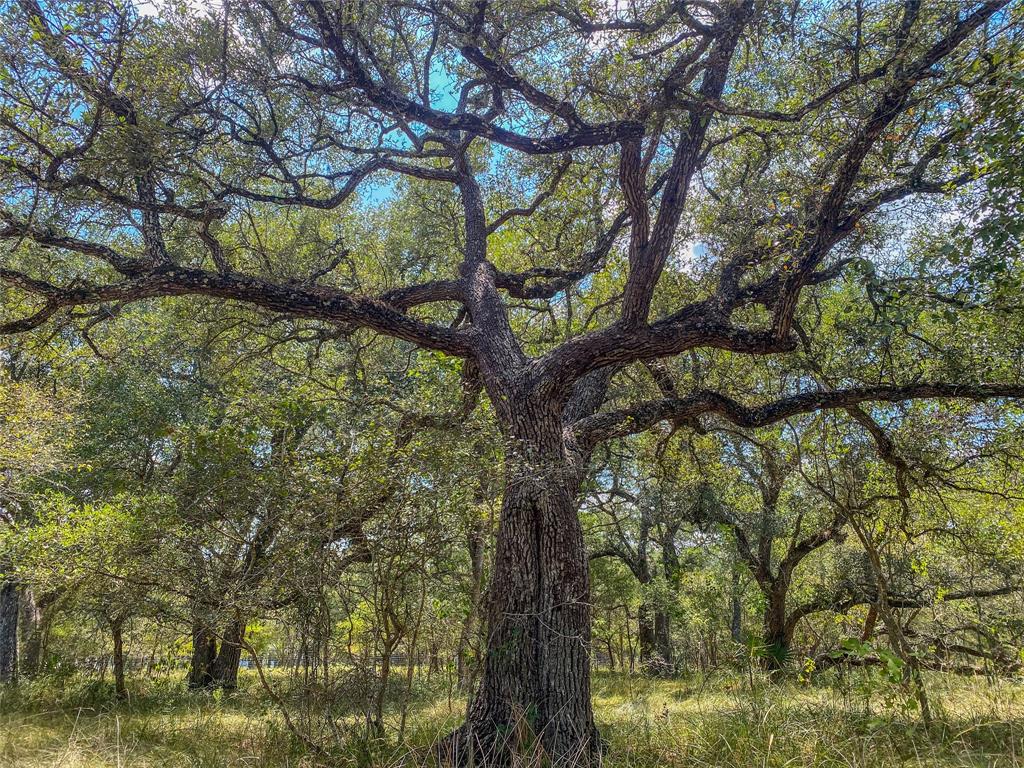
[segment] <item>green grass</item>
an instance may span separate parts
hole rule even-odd
[[[601,672],[594,679],[594,709],[608,748],[605,764],[613,768],[668,766],[733,766],[737,768],[799,766],[843,767],[976,766],[990,768],[1024,765],[1024,683],[935,676],[928,681],[937,721],[928,729],[887,690],[865,689],[857,675],[845,684],[800,685],[794,682],[773,686],[734,675],[659,681]],[[85,682],[34,682],[0,693],[0,767],[5,768],[158,768],[227,768],[343,766],[389,766],[418,761],[429,753],[430,742],[459,722],[466,702],[423,687],[417,691],[403,742],[396,741],[398,712],[392,712],[388,737],[368,740],[358,707],[339,708],[331,731],[324,730],[323,706],[313,709],[308,720],[295,698],[289,708],[298,724],[318,726],[317,740],[332,745],[328,755],[314,755],[288,731],[276,709],[251,678],[245,680],[241,690],[230,697],[186,694],[177,680],[138,680],[131,683],[136,695],[129,703],[115,704],[108,686]]]

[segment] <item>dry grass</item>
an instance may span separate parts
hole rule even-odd
[[[939,717],[931,729],[925,729],[914,715],[886,702],[884,690],[865,691],[856,678],[842,685],[772,686],[730,675],[709,679],[653,680],[601,673],[594,681],[595,711],[608,745],[607,767],[687,766],[877,768],[917,766],[982,766],[989,768],[1024,765],[1024,683],[934,676],[929,687]],[[114,705],[103,687],[34,685],[0,695],[0,768],[245,768],[280,766],[303,768],[325,765],[388,766],[417,761],[434,739],[458,722],[465,703],[421,691],[402,744],[392,739],[366,739],[357,714],[338,715],[335,736],[342,741],[327,757],[315,757],[287,732],[279,716],[251,682],[232,698],[184,695],[171,681],[135,685],[141,695],[128,704]]]
[[[786,685],[777,687],[755,685],[753,690],[737,678],[706,681],[662,681],[614,680],[596,685],[596,707],[610,743],[609,764],[615,766],[814,766],[842,768],[913,766],[1024,766],[1024,685],[1001,682],[993,683],[949,677],[931,680],[933,703],[942,714],[929,730],[911,713],[885,705],[883,690],[871,696],[844,693],[843,687]]]

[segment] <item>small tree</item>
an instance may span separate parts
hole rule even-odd
[[[10,550],[10,527],[23,520],[30,511],[34,494],[39,491],[39,483],[44,477],[60,468],[66,459],[71,423],[69,410],[55,398],[29,383],[16,381],[7,370],[0,370],[0,683],[11,683],[17,680],[19,670],[18,655],[19,584],[15,574],[15,558]]]
[[[159,581],[153,578],[153,565],[168,533],[167,516],[160,513],[167,501],[157,497],[132,497],[123,495],[101,503],[80,505],[62,495],[51,495],[40,505],[35,522],[16,529],[12,538],[19,578],[41,591],[52,590],[74,594],[76,606],[109,632],[116,697],[126,700],[125,633],[131,620],[151,612],[150,602],[158,597]]]

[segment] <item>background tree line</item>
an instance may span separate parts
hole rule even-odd
[[[450,360],[379,340],[311,347],[302,329],[267,325],[257,316],[196,305],[157,303],[130,328],[104,327],[93,340],[102,357],[74,335],[53,334],[9,347],[5,361],[4,679],[84,673],[110,679],[120,697],[131,697],[131,677],[171,675],[192,691],[234,690],[242,664],[270,675],[268,684],[320,703],[302,731],[313,733],[339,704],[361,713],[372,732],[399,728],[415,680],[463,697],[478,680],[486,626],[483,611],[499,506],[502,442],[488,410]],[[773,677],[829,675],[841,667],[885,664],[893,653],[901,665],[972,675],[1012,675],[1020,672],[1024,633],[1020,576],[1023,554],[1019,412],[1003,408],[890,407],[797,417],[766,429],[672,427],[606,444],[585,483],[581,509],[592,570],[595,625],[591,650],[596,666],[664,677],[750,667]],[[791,373],[775,365],[747,372],[750,389],[781,390]],[[640,369],[635,386],[655,386],[665,371]],[[824,312],[847,304],[844,290],[821,300]]]

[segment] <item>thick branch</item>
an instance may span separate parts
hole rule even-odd
[[[867,402],[899,402],[918,399],[966,399],[980,401],[996,398],[1024,398],[1024,384],[976,384],[919,383],[907,385],[884,385],[802,393],[760,406],[748,407],[720,393],[703,390],[682,398],[667,398],[640,403],[632,408],[597,414],[576,423],[574,430],[579,440],[587,444],[644,431],[662,421],[691,422],[704,415],[716,415],[744,428],[759,428],[799,414],[832,409],[845,409]]]
[[[465,333],[425,322],[402,314],[402,308],[383,299],[355,296],[333,288],[295,284],[277,284],[252,276],[177,267],[168,267],[149,272],[119,283],[61,288],[36,281],[31,285],[25,283],[25,276],[5,270],[0,276],[3,280],[47,299],[45,308],[31,318],[0,325],[0,332],[11,333],[29,330],[39,325],[62,308],[116,301],[129,302],[164,296],[199,295],[241,301],[266,309],[296,317],[302,317],[369,328],[390,336],[459,356],[469,355],[469,344]]]

